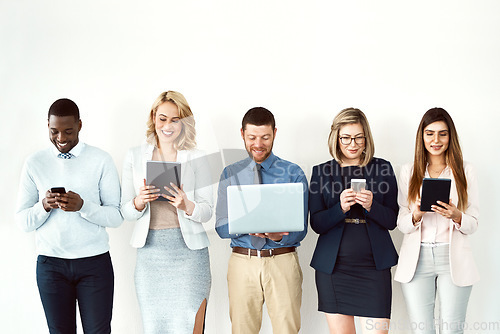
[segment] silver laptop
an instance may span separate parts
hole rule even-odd
[[[292,232],[303,231],[304,227],[304,187],[302,183],[279,183],[273,184],[234,185],[227,188],[228,222],[229,234],[259,233],[272,232]]]

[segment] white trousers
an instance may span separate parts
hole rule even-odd
[[[410,326],[414,334],[435,334],[438,327],[440,334],[458,334],[464,332],[466,313],[469,297],[471,292],[472,286],[460,287],[455,285],[452,281],[450,270],[449,257],[449,244],[432,247],[421,246],[419,259],[415,274],[412,280],[408,283],[401,283],[403,294],[405,299],[410,320]],[[439,318],[434,320],[435,305],[436,296],[439,296]]]

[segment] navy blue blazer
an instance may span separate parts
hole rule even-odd
[[[329,274],[333,272],[345,224],[344,219],[349,217],[350,210],[343,214],[340,203],[340,195],[343,190],[343,184],[340,165],[334,160],[313,167],[309,191],[309,200],[310,220],[311,228],[320,235],[310,265],[317,270]],[[364,211],[368,234],[371,244],[376,270],[388,269],[397,264],[398,256],[389,232],[395,228],[399,208],[397,201],[397,183],[392,166],[388,161],[378,158],[373,158],[368,165],[362,168],[366,184],[366,189],[373,192],[373,200],[370,212]]]

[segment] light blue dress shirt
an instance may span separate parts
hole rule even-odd
[[[243,185],[254,184],[255,166],[255,162],[249,157],[226,167],[223,171],[220,179],[218,191],[218,197],[216,209],[216,230],[221,238],[231,238],[231,248],[236,246],[255,249],[251,243],[251,236],[247,234],[236,235],[228,233],[227,187],[230,185]],[[298,165],[282,159],[272,153],[265,161],[261,163],[262,184],[285,183],[302,183],[304,192],[304,230],[299,232],[291,232],[287,235],[284,235],[281,241],[277,242],[267,239],[263,249],[269,249],[294,246],[299,246],[301,241],[305,236],[307,232],[308,196],[308,184],[304,173]]]

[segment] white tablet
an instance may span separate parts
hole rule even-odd
[[[227,189],[227,195],[229,234],[235,234],[278,232],[292,232],[303,231],[304,227],[304,192],[307,191],[302,183],[279,183],[277,184],[264,184],[242,185],[229,186]]]

